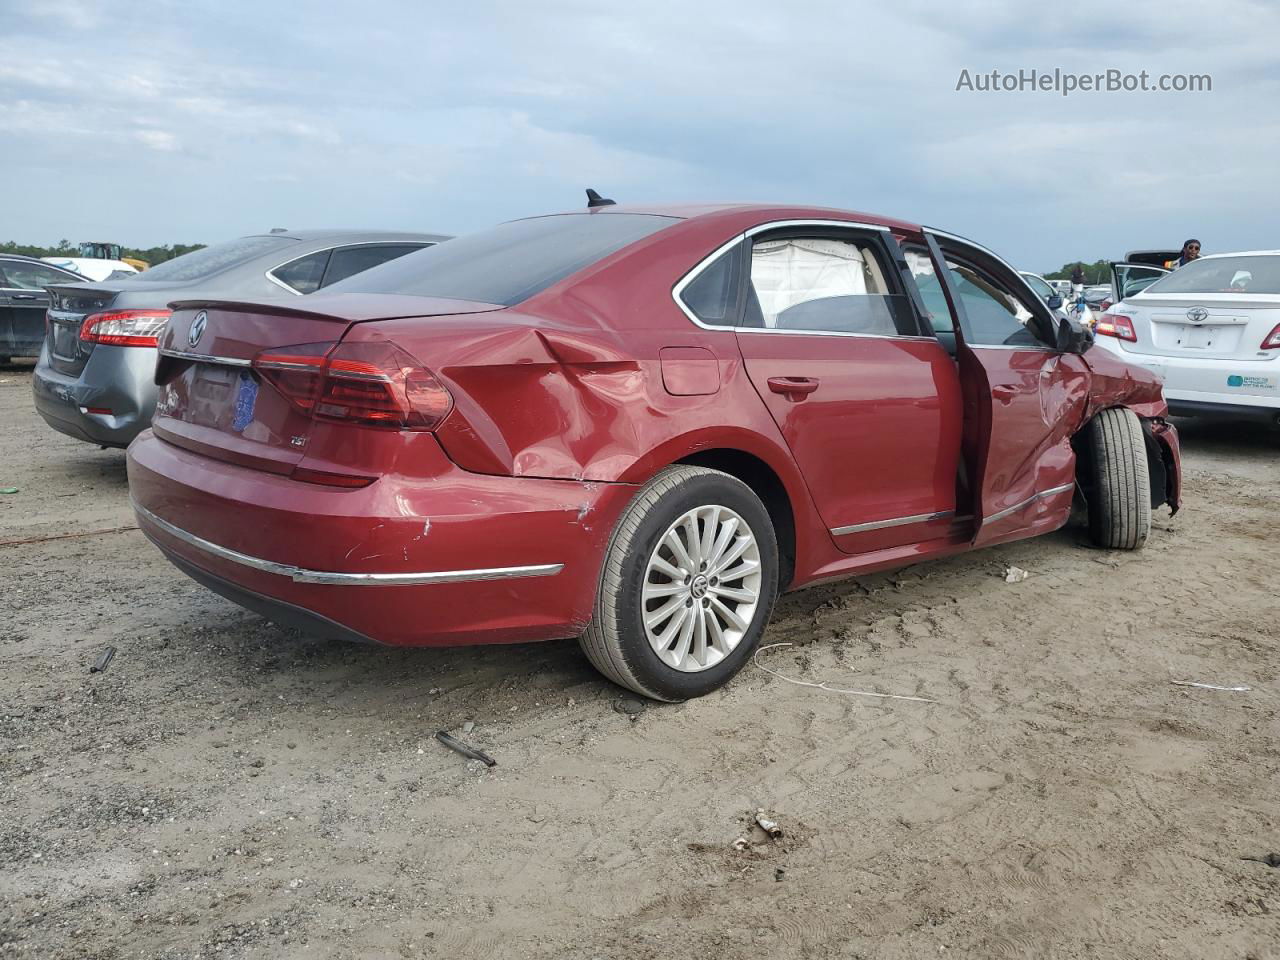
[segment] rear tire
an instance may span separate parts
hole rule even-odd
[[[724,685],[741,669],[757,647],[769,618],[777,592],[778,554],[774,528],[767,510],[752,490],[732,475],[702,467],[674,466],[663,470],[641,489],[622,516],[607,549],[592,624],[579,641],[590,662],[611,681],[652,699],[674,702],[702,696]]]
[[[1139,419],[1130,409],[1110,408],[1099,413],[1088,427],[1090,497],[1088,514],[1090,537],[1097,546],[1113,549],[1141,549],[1150,533],[1152,511],[1149,475],[1144,436]]]

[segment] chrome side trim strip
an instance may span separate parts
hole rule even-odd
[[[923,342],[938,343],[936,337],[927,337],[922,335],[876,334],[840,331],[787,329],[751,327],[735,327],[737,334],[769,334],[814,336]]]
[[[991,523],[997,521],[1022,509],[1039,499],[1057,495],[1070,491],[1074,489],[1074,483],[1070,483],[1037,493],[1021,502],[985,518],[982,523]]]
[[[244,359],[189,353],[165,349],[161,349],[159,354],[176,359],[197,362],[202,362],[241,367],[251,367],[252,361],[248,359]]]
[[[257,558],[216,544],[194,535],[158,517],[135,501],[131,501],[136,513],[171,536],[215,557],[265,572],[288,577],[295,582],[336,585],[390,586],[434,584],[550,576],[560,573],[564,564],[553,564],[412,573],[347,573],[310,570]]]
[[[830,533],[834,536],[839,536],[888,528],[904,525],[919,523],[942,519],[954,516],[954,510],[949,510],[933,513],[895,518],[859,524],[844,526],[830,529]]]

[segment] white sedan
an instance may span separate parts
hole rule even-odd
[[[1178,415],[1218,415],[1280,422],[1280,250],[1207,255],[1151,282],[1149,276],[1138,278],[1132,264],[1116,264],[1116,292],[1124,297],[1099,318],[1095,328],[1098,345],[1161,375],[1171,412]]]

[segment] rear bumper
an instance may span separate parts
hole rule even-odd
[[[1146,368],[1161,378],[1165,396],[1172,410],[1213,412],[1215,408],[1234,415],[1249,408],[1257,408],[1256,416],[1263,417],[1280,411],[1280,356],[1273,360],[1198,359],[1133,353],[1116,347],[1112,338],[1099,338],[1098,343],[1132,364]]]
[[[97,345],[79,375],[64,374],[51,367],[46,346],[42,349],[32,380],[34,401],[38,413],[55,430],[84,441],[111,447],[125,447],[150,424],[155,408],[157,393],[154,378],[157,350],[145,348],[128,348]],[[110,413],[95,413],[94,409],[110,410]]]
[[[1280,423],[1280,404],[1274,405],[1226,403],[1215,400],[1185,399],[1168,397],[1169,413],[1174,416],[1215,418],[1264,422]]]
[[[616,520],[635,491],[634,486],[474,475],[452,466],[431,440],[442,473],[429,481],[389,475],[360,490],[323,487],[212,460],[170,445],[147,431],[128,450],[130,488],[140,527],[181,570],[244,607],[319,635],[414,647],[533,641],[578,635],[590,621],[605,547]]]

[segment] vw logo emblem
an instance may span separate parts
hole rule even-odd
[[[200,311],[195,317],[190,329],[188,339],[189,346],[194,347],[198,344],[206,328],[208,318],[206,311]]]
[[[1207,309],[1202,307],[1194,307],[1187,311],[1186,316],[1189,321],[1197,323],[1202,322],[1207,319],[1208,315]]]

